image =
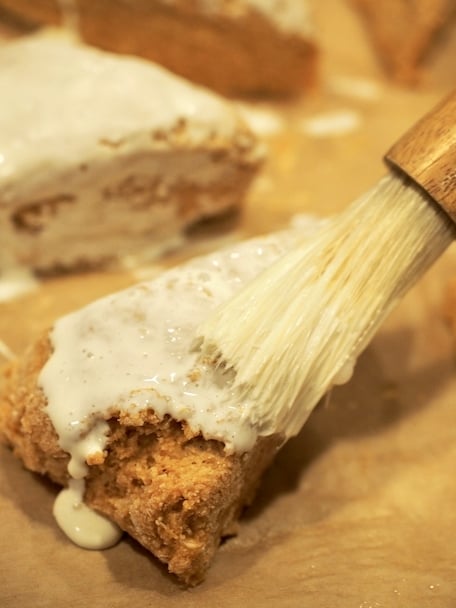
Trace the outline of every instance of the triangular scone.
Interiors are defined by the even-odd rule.
[[[109,518],[168,566],[168,570],[186,585],[195,585],[203,580],[222,538],[235,533],[237,520],[243,509],[252,501],[261,475],[274,458],[281,441],[279,436],[263,437],[249,453],[226,455],[222,442],[206,441],[185,424],[168,417],[159,420],[151,409],[135,417],[122,416],[114,409],[109,423],[110,435],[105,456],[100,464],[92,464],[86,482],[85,503]],[[46,475],[60,485],[68,485],[66,469],[68,457],[58,446],[56,434],[45,412],[45,401],[37,383],[40,371],[50,353],[50,342],[45,338],[31,350],[18,366],[9,370],[5,387],[7,397],[0,402],[0,441],[2,431],[27,468]]]
[[[118,0],[75,0],[69,4],[55,0],[0,0],[0,4],[5,6],[16,14],[39,23],[61,23],[65,21],[77,22],[80,34],[86,42],[114,52],[135,54],[156,62],[181,75],[225,94],[287,94],[300,92],[314,83],[316,68],[316,44],[314,40],[313,21],[308,0],[237,0],[228,2],[224,0],[195,1],[185,0],[130,0],[126,2]],[[64,7],[70,7],[65,20]]]
[[[0,267],[18,263],[42,271],[104,264],[128,255],[152,257],[181,238],[184,228],[201,218],[215,215],[240,205],[261,158],[260,147],[231,104],[215,94],[193,85],[158,66],[137,58],[121,57],[72,42],[65,36],[51,33],[22,39],[4,46],[0,51],[0,89],[3,93],[0,108],[1,155],[0,174]]]
[[[406,84],[413,84],[418,79],[420,65],[429,51],[437,34],[456,14],[453,0],[350,0],[364,16],[366,25],[379,55],[388,73],[397,81]]]
[[[249,414],[249,404],[232,394],[230,376],[215,368],[212,361],[201,361],[192,345],[197,326],[215,307],[225,301],[319,225],[313,220],[297,228],[246,242],[167,271],[155,279],[104,298],[58,320],[51,331],[27,351],[24,357],[7,369],[0,392],[0,435],[29,469],[47,475],[63,486],[72,477],[85,476],[85,503],[109,517],[164,562],[184,583],[193,584],[201,581],[223,536],[232,532],[240,511],[252,498],[261,475],[274,456],[284,437],[279,434],[265,434],[258,411]]]

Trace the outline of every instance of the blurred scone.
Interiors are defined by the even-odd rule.
[[[154,61],[187,78],[226,94],[267,94],[280,95],[300,92],[314,82],[316,66],[316,47],[313,36],[313,24],[308,0],[158,0],[75,0],[69,4],[53,0],[1,0],[0,4],[16,14],[38,23],[62,23],[62,6],[72,6],[69,16],[75,22],[83,39],[87,42],[111,51],[138,55]]]
[[[185,228],[199,219],[216,215],[239,206],[260,161],[260,147],[231,104],[214,94],[193,85],[157,66],[144,60],[113,55],[72,42],[66,36],[49,34],[24,38],[4,46],[0,52],[0,87],[3,101],[0,107],[0,130],[2,134],[0,153],[0,267],[22,265],[45,272],[78,267],[97,266],[129,256],[150,258],[179,241]]]
[[[406,84],[412,84],[416,82],[419,76],[421,64],[430,50],[439,31],[446,26],[450,19],[456,15],[454,0],[382,0],[350,0],[363,15],[368,30],[382,62],[390,76],[396,81]]]

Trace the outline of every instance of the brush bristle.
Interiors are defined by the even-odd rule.
[[[289,437],[297,433],[318,401],[332,385],[348,378],[355,361],[393,306],[443,252],[455,236],[455,225],[424,192],[405,177],[393,174],[387,176],[340,215],[333,218],[312,237],[284,256],[226,304],[222,306],[199,328],[202,356],[209,356],[230,374],[233,390],[244,403],[249,403],[250,424],[257,426],[259,434],[282,433]]]

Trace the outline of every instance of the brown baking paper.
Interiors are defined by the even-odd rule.
[[[131,539],[125,538],[115,547],[103,552],[85,551],[73,545],[60,531],[51,516],[56,487],[23,469],[7,448],[0,448],[0,604],[3,608],[173,606],[261,607],[446,608],[456,607],[456,382],[453,342],[442,316],[442,301],[447,280],[456,272],[456,252],[452,247],[394,312],[358,362],[353,379],[318,406],[298,437],[288,442],[264,478],[256,500],[240,523],[237,536],[224,542],[204,583],[191,590],[182,589],[160,564]],[[219,224],[220,242],[281,227],[296,211],[326,215],[340,210],[385,172],[380,158],[398,136],[455,84],[456,41],[454,27],[433,53],[420,87],[412,92],[389,85],[376,62],[361,22],[348,6],[337,0],[316,3],[322,50],[322,75],[319,90],[293,103],[258,106],[280,120],[280,129],[266,136],[271,157],[251,192],[239,230],[227,232]],[[106,273],[45,281],[38,290],[15,301],[0,304],[0,338],[17,354],[57,316],[98,296],[132,283],[131,275]],[[324,136],[306,134],[316,115],[329,112],[350,113],[349,125]],[[205,231],[186,254],[206,248]]]

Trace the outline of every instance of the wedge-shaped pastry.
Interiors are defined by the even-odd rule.
[[[0,267],[18,263],[43,271],[98,265],[130,255],[150,257],[178,241],[184,229],[200,218],[216,215],[239,205],[258,165],[261,153],[255,139],[229,103],[214,94],[199,88],[144,60],[113,55],[72,42],[66,36],[49,34],[33,36],[7,45],[0,50],[0,88],[3,100],[0,106]]]
[[[419,77],[420,67],[431,49],[438,34],[456,14],[455,6],[453,0],[385,0],[381,2],[374,0],[351,0],[355,7],[359,9],[365,19],[366,25],[378,53],[387,71],[392,78],[404,84],[414,84]]]
[[[159,63],[181,75],[225,94],[286,94],[300,92],[314,82],[316,63],[316,47],[313,34],[313,23],[307,0],[237,0],[233,2],[222,0],[199,1],[179,0],[75,0],[70,3],[53,0],[1,0],[0,4],[8,8],[18,15],[39,23],[60,23],[68,21],[77,26],[82,38],[88,42],[111,51],[135,54]],[[61,7],[69,9],[66,14]]]
[[[47,475],[59,484],[70,486],[56,501],[55,514],[60,525],[76,542],[93,548],[104,544],[104,538],[75,531],[71,520],[81,511],[70,506],[82,501],[117,524],[168,565],[168,569],[189,585],[202,580],[222,537],[231,532],[243,507],[251,500],[259,479],[284,439],[283,433],[263,429],[260,412],[252,412],[240,395],[231,391],[231,373],[217,368],[212,360],[202,360],[193,344],[197,326],[218,304],[222,303],[316,227],[315,220],[305,222],[301,226],[244,243],[169,270],[154,279],[96,301],[58,320],[50,332],[30,348],[24,357],[7,367],[0,392],[0,435],[29,469]],[[102,519],[111,543],[113,532],[109,523]]]

